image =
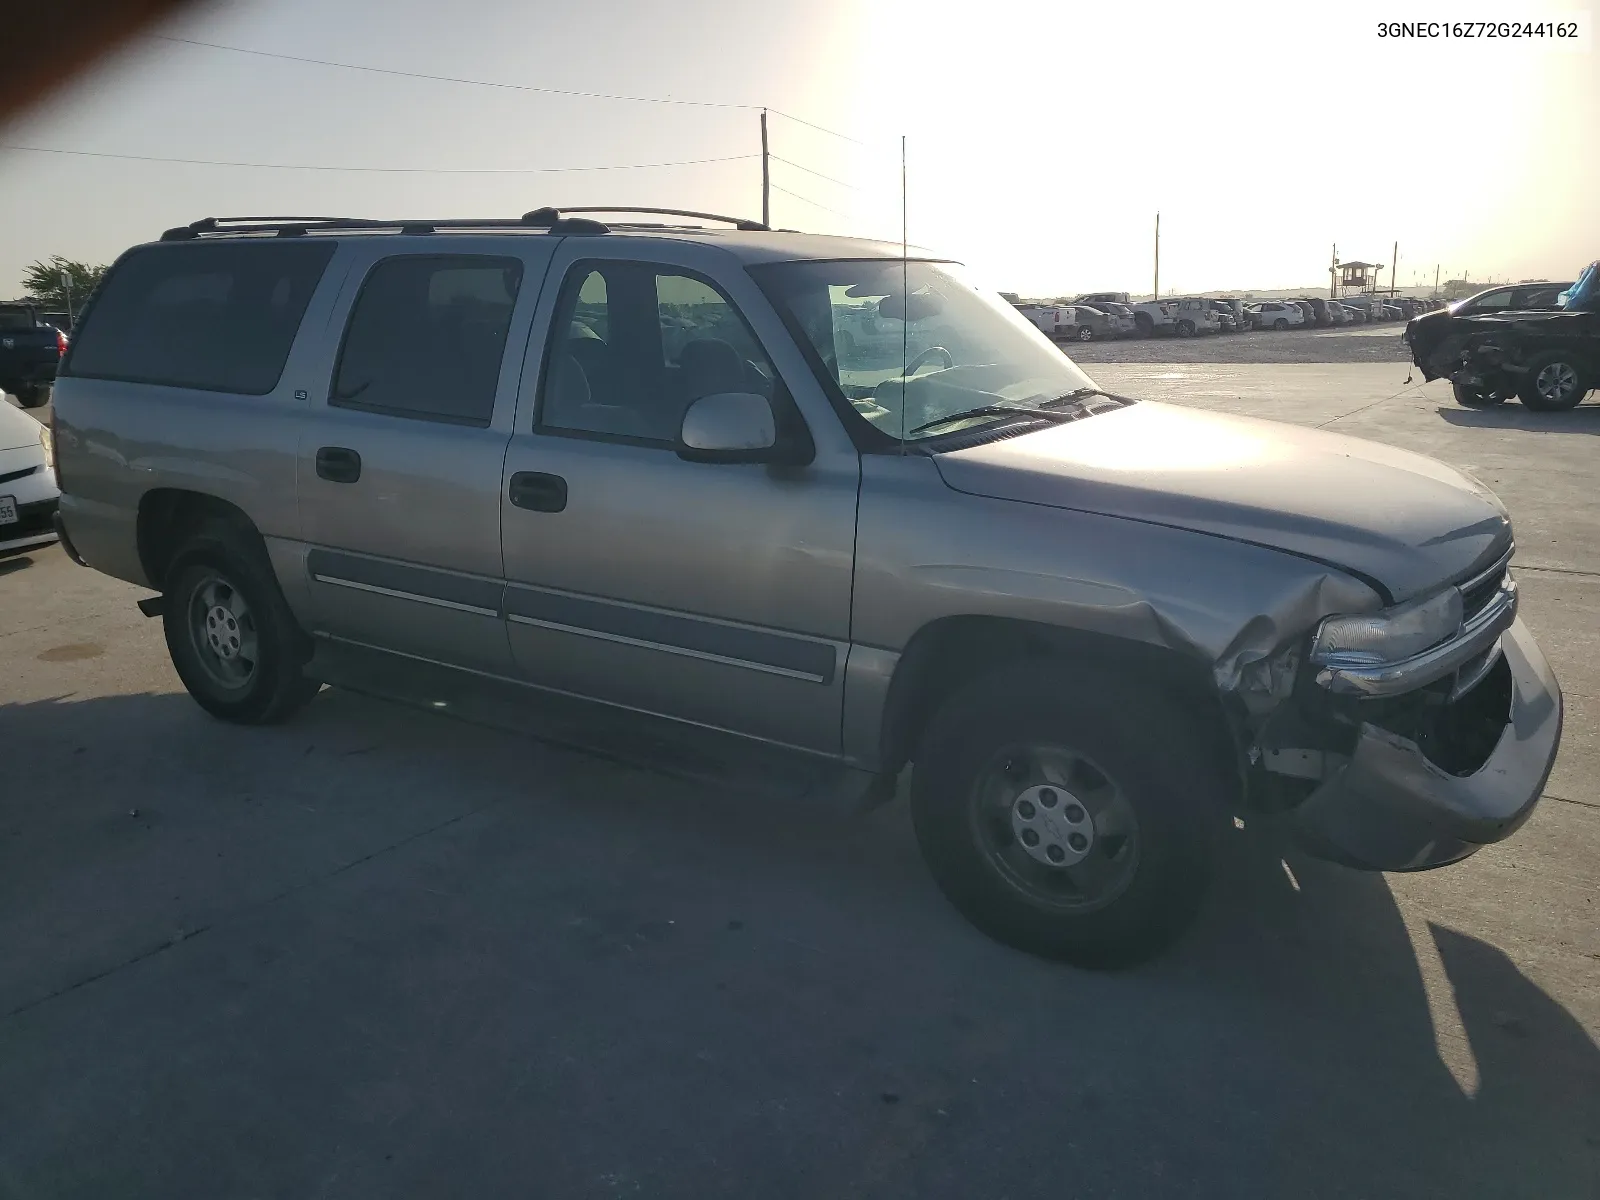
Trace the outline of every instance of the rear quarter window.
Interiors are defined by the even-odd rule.
[[[264,395],[276,388],[305,309],[334,252],[333,242],[299,242],[284,245],[275,242],[197,243],[140,247],[122,258],[103,282],[60,370],[66,376],[116,380],[249,395]]]

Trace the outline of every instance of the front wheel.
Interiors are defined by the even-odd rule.
[[[1076,334],[1077,340],[1084,342],[1092,341],[1094,336],[1092,327],[1086,325],[1079,327]]]
[[[1529,363],[1519,395],[1525,406],[1536,411],[1560,411],[1577,407],[1587,390],[1583,381],[1582,368],[1562,352],[1549,352],[1535,358]]]
[[[1493,407],[1502,403],[1509,397],[1509,392],[1480,385],[1467,385],[1453,381],[1452,385],[1454,396],[1458,404],[1468,408],[1481,409]]]
[[[163,614],[165,636],[174,667],[190,695],[213,716],[243,725],[281,722],[308,702],[321,686],[302,673],[311,648],[292,615],[263,552],[243,544],[243,537],[221,528],[203,531],[182,550],[168,575]]]
[[[1162,696],[1109,675],[1032,664],[1002,669],[962,690],[944,704],[927,727],[914,767],[911,801],[914,827],[923,854],[941,890],[972,923],[997,940],[1034,954],[1089,966],[1123,965],[1148,957],[1167,944],[1193,916],[1209,875],[1215,829],[1228,795],[1226,780],[1182,709]]]

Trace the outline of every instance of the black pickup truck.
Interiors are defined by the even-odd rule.
[[[1405,334],[1414,360],[1426,379],[1450,378],[1458,403],[1473,408],[1491,407],[1518,396],[1526,407],[1538,411],[1558,411],[1576,407],[1590,390],[1600,386],[1600,263],[1590,264],[1548,309],[1499,310],[1450,315],[1431,313],[1412,321]]]
[[[38,407],[48,398],[50,383],[54,380],[59,362],[67,347],[67,337],[55,327],[45,322],[33,306],[19,304],[0,304],[0,391],[15,394],[23,407]]]

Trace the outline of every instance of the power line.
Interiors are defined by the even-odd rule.
[[[499,89],[587,98],[755,111],[761,107],[757,105],[594,92],[490,81],[417,72],[272,52],[167,35],[149,35],[155,39],[266,58],[394,76]]]
[[[508,90],[583,98],[753,111],[762,109],[760,105],[609,93],[526,85],[408,71],[261,50],[168,35],[148,35],[157,40],[261,57],[393,76]],[[771,114],[857,145],[867,144],[849,135],[772,107]]]
[[[362,173],[430,174],[513,174],[567,173],[674,167],[749,160],[759,157],[756,153],[698,159],[626,164],[609,164],[585,166],[520,168],[451,168],[339,166],[285,163],[267,163],[138,155],[4,144],[0,144],[0,149],[73,156],[167,163],[265,169]]]
[[[856,191],[862,190],[858,186],[830,176],[778,155],[771,154],[772,159],[837,185]]]
[[[849,219],[850,215],[838,209],[814,200],[773,183],[769,185],[775,190],[805,203],[834,214]]]
[[[860,146],[866,146],[868,143],[827,127],[811,122],[775,108],[770,108],[770,113],[796,123],[833,136]]]

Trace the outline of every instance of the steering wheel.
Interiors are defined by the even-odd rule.
[[[935,345],[927,348],[907,365],[904,372],[905,377],[909,377],[924,364],[927,359],[936,354],[942,356],[946,370],[954,368],[955,364],[953,356],[949,350],[943,346]]]

